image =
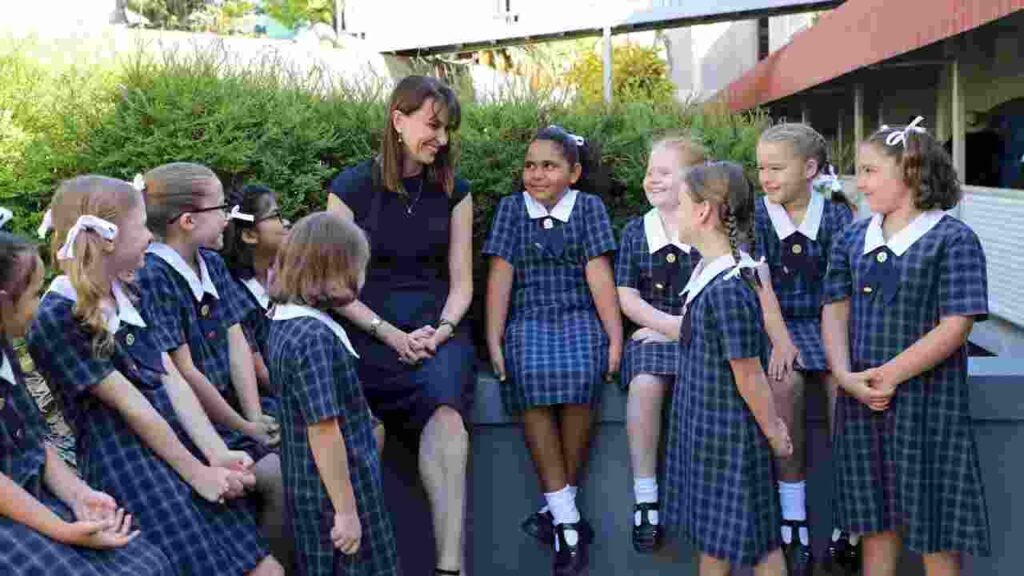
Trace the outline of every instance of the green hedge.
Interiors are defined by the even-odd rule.
[[[368,84],[359,87],[339,84],[318,73],[296,76],[272,61],[244,69],[227,67],[222,54],[171,54],[157,60],[138,54],[115,68],[49,70],[17,49],[0,47],[0,147],[0,204],[16,210],[20,230],[33,230],[57,182],[72,175],[95,172],[130,180],[135,173],[169,161],[195,161],[214,167],[228,189],[255,180],[277,189],[284,212],[293,217],[325,207],[328,181],[342,169],[374,154],[380,138],[384,115],[383,93]],[[656,136],[667,131],[688,133],[704,142],[716,158],[728,158],[753,166],[756,139],[766,120],[762,116],[717,114],[670,105],[627,103],[608,108],[556,105],[522,99],[493,104],[465,103],[462,128],[456,140],[460,150],[459,173],[471,182],[474,193],[477,247],[481,244],[499,197],[512,192],[528,140],[538,127],[554,122],[601,144],[603,159],[618,184],[605,200],[616,225],[646,210],[642,183],[649,143]]]

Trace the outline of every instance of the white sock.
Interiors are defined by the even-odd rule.
[[[638,504],[658,502],[658,485],[655,477],[649,477],[647,478],[635,478],[634,483],[634,490],[635,500]],[[651,523],[655,525],[659,525],[658,515],[658,511],[652,510],[648,512],[648,517]],[[641,525],[641,511],[635,511],[634,516],[634,522],[635,526]]]
[[[779,492],[782,515],[784,520],[805,522],[807,518],[806,509],[806,481],[798,482],[779,482]],[[800,527],[798,536],[802,545],[809,545],[809,534],[806,527]],[[784,543],[789,544],[793,541],[791,528],[784,525],[781,529]]]
[[[547,503],[546,503],[539,509],[538,513],[543,514],[548,513],[550,509]],[[569,485],[569,488],[574,499],[575,499],[578,491],[578,487]]]
[[[554,519],[553,522],[556,526],[560,524],[575,523],[580,522],[580,515],[575,503],[575,490],[569,485],[558,491],[545,494],[549,509]],[[565,538],[568,545],[573,546],[578,542],[578,535],[575,530],[569,530],[565,532]],[[559,541],[557,537],[555,539],[555,546],[556,552],[559,548]]]
[[[854,533],[848,533],[848,539],[851,545],[856,546],[860,538],[860,534]],[[834,528],[831,541],[835,542],[839,540],[843,532],[838,528]]]

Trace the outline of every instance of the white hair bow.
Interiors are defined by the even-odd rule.
[[[144,177],[141,173],[137,173],[134,178],[132,182],[132,186],[136,191],[141,193],[145,191],[145,181]]]
[[[0,207],[0,229],[3,229],[5,225],[13,219],[13,215],[12,211],[6,208]]]
[[[249,222],[255,222],[255,216],[248,214],[240,212],[240,206],[237,205],[233,206],[228,214],[228,220],[239,220]]]
[[[41,239],[45,239],[46,236],[50,230],[52,230],[52,209],[47,209],[43,216],[41,223],[37,230],[38,237]]]
[[[812,187],[816,190],[822,191],[827,190],[832,193],[838,193],[843,191],[843,185],[836,172],[834,166],[828,164],[828,171],[820,174],[812,181]]]
[[[923,127],[918,126],[925,119],[921,116],[917,116],[911,123],[901,130],[889,134],[886,139],[887,146],[894,146],[901,144],[906,148],[906,139],[910,132],[924,133],[928,132]],[[880,130],[887,130],[891,128],[888,125],[883,125]]]
[[[68,232],[64,243],[57,253],[57,258],[60,260],[74,259],[73,247],[77,238],[78,234],[84,230],[90,230],[95,232],[108,241],[115,239],[118,231],[117,225],[92,215],[81,215]]]
[[[583,137],[570,132],[562,127],[554,124],[548,126],[549,129],[555,129],[559,130],[563,132],[572,139],[573,139],[577,146],[582,146],[585,144],[585,140]]]

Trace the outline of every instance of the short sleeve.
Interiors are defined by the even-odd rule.
[[[466,197],[470,195],[471,188],[469,182],[461,178],[456,178],[454,184],[453,190],[449,200],[449,212],[452,212]]]
[[[72,303],[58,296],[48,295],[43,301],[27,337],[28,348],[33,361],[50,385],[58,387],[68,400],[76,398],[101,382],[116,370],[112,359],[101,357],[93,353],[91,336],[73,316]]]
[[[615,278],[616,286],[635,289],[639,288],[640,265],[635,248],[638,243],[637,220],[628,223],[624,228],[621,240],[621,249],[617,255],[615,266]]]
[[[346,361],[339,356],[345,354],[336,336],[325,327],[317,326],[300,340],[301,344],[295,352],[298,363],[296,375],[297,386],[293,386],[286,392],[292,394],[307,426],[331,419],[344,417],[344,408],[349,402],[342,396],[349,387],[344,380],[354,374],[353,370],[339,369],[338,363]],[[303,322],[320,322],[316,320],[303,320]]]
[[[588,206],[586,228],[584,232],[584,242],[585,256],[588,261],[603,255],[616,249],[614,234],[606,208],[603,202],[595,196],[591,206]]]
[[[231,275],[221,256],[213,252],[204,250],[200,253],[207,263],[208,271],[214,282],[218,293],[222,319],[226,328],[242,322],[258,305],[249,296],[245,290]]]
[[[760,312],[754,292],[741,277],[737,276],[730,279],[721,280],[719,284],[711,289],[709,304],[713,307],[713,311],[726,356],[730,360],[760,357],[765,348],[764,335]]]
[[[353,211],[356,215],[365,213],[365,203],[371,195],[366,192],[373,188],[373,160],[369,160],[344,170],[330,183],[329,194],[334,195]]]
[[[988,310],[986,261],[979,239],[973,232],[965,227],[962,233],[950,236],[946,243],[942,258],[939,264],[939,309],[940,317],[957,316],[972,316],[979,320],[987,318]]]
[[[509,196],[502,199],[499,204],[496,215],[493,221],[486,241],[482,250],[482,254],[500,257],[511,264],[515,264],[515,255],[518,249],[520,230],[516,217],[517,205],[513,197]]]
[[[850,298],[853,292],[853,283],[850,257],[851,251],[849,247],[854,238],[857,237],[855,230],[849,227],[841,233],[831,248],[824,284],[824,304],[835,303]]]
[[[154,342],[161,351],[170,351],[175,350],[186,344],[185,327],[183,315],[185,306],[191,305],[191,302],[183,302],[181,295],[175,288],[174,279],[169,277],[166,266],[154,256],[147,256],[145,267],[138,274],[138,283],[142,310],[147,322],[153,330]]]

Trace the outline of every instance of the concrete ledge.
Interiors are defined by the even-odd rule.
[[[518,525],[522,518],[541,504],[540,491],[517,423],[502,410],[498,381],[484,373],[479,375],[472,419],[467,525],[468,575],[489,576],[550,573],[551,554],[519,532]],[[989,506],[993,543],[993,557],[965,559],[965,575],[992,576],[1019,573],[1024,565],[1024,524],[1013,520],[1024,517],[1024,496],[1018,492],[1024,481],[1024,360],[1001,358],[972,358],[970,365],[971,409]],[[657,556],[639,556],[632,551],[629,539],[632,499],[632,485],[624,420],[626,399],[617,386],[607,386],[604,393],[590,459],[581,488],[581,509],[597,529],[597,540],[592,550],[590,576],[683,574],[696,573],[693,551],[687,543],[673,543]],[[434,558],[429,515],[417,478],[414,441],[391,439],[385,459],[385,489],[395,521],[405,574],[431,576]],[[808,498],[813,545],[820,557],[831,530],[831,465],[823,394],[813,386],[808,395],[809,460]],[[918,560],[908,553],[898,574],[912,576],[922,574]]]

